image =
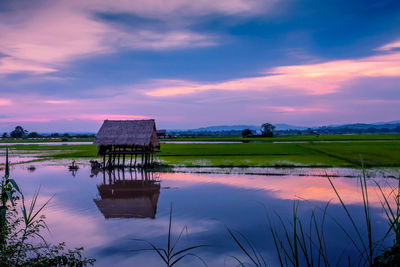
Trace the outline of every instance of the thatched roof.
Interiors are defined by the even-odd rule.
[[[156,129],[155,121],[152,119],[148,120],[105,120],[98,133],[95,140],[94,139],[94,144],[101,145],[121,145],[138,146],[142,146],[159,147],[159,141],[157,136]]]

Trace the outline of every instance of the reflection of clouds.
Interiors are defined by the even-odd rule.
[[[164,173],[160,175],[163,182],[167,182],[177,183],[180,187],[185,186],[192,186],[201,183],[215,183],[247,189],[265,190],[274,197],[281,199],[297,199],[299,198],[307,200],[326,201],[332,200],[333,204],[339,202],[336,195],[327,178],[321,177],[291,176],[274,176],[242,175],[206,174],[176,173]],[[344,201],[349,204],[356,204],[363,202],[359,182],[357,178],[332,178],[333,183]],[[380,194],[376,185],[372,181],[368,183],[369,195],[369,199],[372,205],[380,208],[381,202]],[[387,195],[391,191],[390,186],[386,184],[381,184],[382,189]]]
[[[83,247],[88,248],[105,245],[110,241],[110,237],[101,233],[105,230],[98,224],[95,216],[91,215],[85,215],[81,213],[74,213],[73,210],[60,210],[59,207],[50,207],[43,212],[46,216],[46,222],[50,229],[50,238],[54,236],[57,240],[57,242],[62,242],[67,240],[67,245],[70,247]],[[51,234],[56,232],[56,236]]]
[[[41,182],[42,186],[38,205],[42,205],[57,191],[56,195],[44,212],[52,235],[43,232],[50,242],[66,241],[69,247],[85,246],[84,255],[98,258],[97,266],[113,266],[116,262],[120,266],[130,266],[134,263],[143,266],[158,266],[160,262],[158,257],[151,252],[131,253],[130,250],[147,247],[144,243],[134,242],[132,238],[146,239],[159,246],[166,247],[169,218],[169,204],[173,201],[173,241],[177,237],[184,226],[188,226],[188,238],[183,236],[181,246],[200,244],[210,244],[216,247],[199,250],[199,255],[205,258],[209,266],[222,266],[226,255],[240,255],[224,229],[224,223],[244,233],[256,243],[267,254],[275,252],[267,247],[270,239],[266,238],[265,219],[262,207],[257,204],[258,200],[279,211],[283,217],[290,216],[292,201],[297,196],[312,200],[325,201],[336,198],[325,178],[294,176],[273,176],[226,174],[160,173],[154,173],[161,178],[162,187],[178,187],[178,189],[165,189],[161,190],[159,210],[156,219],[113,219],[105,220],[93,202],[93,198],[98,194],[96,186],[102,183],[101,175],[97,178],[89,178],[90,168],[83,165],[76,178],[71,178],[66,166],[45,166],[38,168],[32,175],[22,168],[15,168],[12,173],[29,195]],[[361,202],[359,187],[356,179],[334,178],[334,182],[346,202],[356,204]],[[182,265],[201,266],[196,259],[187,258]],[[333,228],[327,228],[327,235],[336,237],[337,233]],[[372,203],[375,207],[374,190],[370,190]],[[336,210],[341,210],[339,206],[335,205]],[[32,199],[27,195],[27,202]],[[304,206],[308,209],[307,202]],[[127,180],[130,175],[126,174]]]

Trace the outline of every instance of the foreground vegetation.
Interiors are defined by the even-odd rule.
[[[301,143],[279,142],[280,143],[268,142],[230,143],[205,143],[201,144],[175,143],[169,143],[161,144],[161,151],[158,158],[165,164],[175,166],[198,167],[323,167],[359,167],[361,154],[367,167],[400,167],[400,141],[397,140],[398,136],[394,135],[352,136],[351,137],[340,135],[338,136],[324,136],[318,137],[304,136]],[[8,146],[16,153],[36,155],[41,160],[54,159],[96,158],[97,150],[94,145],[18,145]],[[321,138],[325,140],[334,139],[344,141],[348,138],[357,138],[346,142],[324,142],[306,141],[311,138]],[[273,140],[288,141],[282,137],[281,139],[272,138]]]
[[[26,205],[25,197],[15,180],[11,179],[8,160],[8,153],[6,153],[5,175],[1,178],[0,185],[0,266],[82,266],[93,265],[96,260],[83,258],[81,253],[84,248],[79,248],[71,250],[66,248],[64,243],[53,245],[48,243],[41,234],[42,230],[48,230],[45,220],[45,216],[40,213],[50,201],[49,199],[44,205],[37,207],[37,203],[39,191],[36,191],[29,205]]]
[[[287,222],[277,213],[275,214],[278,219],[278,224],[269,223],[269,230],[272,236],[280,266],[354,266],[376,266],[393,267],[400,266],[400,177],[397,185],[392,187],[388,194],[383,191],[377,182],[381,199],[382,211],[387,222],[386,235],[377,239],[373,234],[377,225],[373,225],[372,210],[370,206],[366,174],[363,167],[363,174],[359,181],[363,202],[363,221],[361,225],[356,223],[356,215],[351,213],[349,206],[344,201],[330,178],[328,179],[345,213],[346,218],[350,223],[350,227],[345,227],[333,217],[329,216],[345,234],[348,240],[343,240],[342,244],[350,244],[358,253],[343,254],[333,262],[330,255],[332,251],[327,250],[327,244],[330,240],[326,240],[324,229],[328,219],[327,212],[330,202],[326,204],[324,208],[315,208],[308,220],[302,220],[299,216],[298,208],[299,202],[294,201],[292,216]],[[242,233],[235,233],[228,227],[228,231],[234,242],[242,251],[246,260],[235,258],[241,266],[245,266],[244,261],[250,261],[254,267],[268,266],[263,255]],[[388,248],[383,244],[390,239]]]
[[[389,192],[385,191],[376,183],[381,200],[381,209],[387,223],[384,236],[375,236],[376,227],[384,227],[375,223],[370,202],[365,169],[363,167],[363,174],[359,179],[362,198],[362,214],[355,215],[343,200],[332,180],[328,177],[329,182],[338,199],[345,216],[338,221],[337,214],[327,214],[331,203],[327,202],[323,207],[318,207],[313,209],[309,218],[300,218],[299,201],[294,201],[291,218],[282,218],[277,210],[273,216],[268,215],[267,230],[272,235],[271,239],[266,239],[265,242],[272,242],[275,247],[277,262],[282,266],[372,266],[395,267],[400,266],[400,178],[397,185],[392,186]],[[176,240],[172,242],[171,232],[172,222],[172,206],[171,204],[168,232],[167,246],[159,246],[147,240],[137,239],[133,240],[144,242],[149,248],[133,250],[137,251],[152,251],[158,256],[162,265],[169,267],[173,266],[188,256],[195,257],[207,266],[206,262],[198,255],[192,251],[201,247],[208,247],[208,245],[193,245],[178,251],[175,248],[187,226],[182,229]],[[235,266],[249,266],[264,267],[269,266],[270,259],[265,258],[265,252],[258,248],[246,237],[245,233],[237,232],[226,226],[228,233],[232,239],[233,243],[241,253],[230,257],[239,264]],[[337,248],[341,253],[329,250],[331,240],[327,239],[325,229],[328,221],[333,221],[344,234],[343,239],[338,243],[343,245]],[[349,226],[344,226],[343,220],[349,221]],[[360,222],[356,216],[361,216]]]

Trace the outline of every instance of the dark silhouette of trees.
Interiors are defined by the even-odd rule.
[[[273,137],[273,131],[275,128],[275,126],[269,123],[265,123],[261,125],[261,128],[262,136],[269,137]]]
[[[10,133],[10,136],[13,138],[24,138],[28,133],[28,131],[23,129],[24,128],[20,126],[16,126],[14,130]]]
[[[244,129],[241,134],[242,134],[242,137],[248,137],[252,136],[253,133],[252,132],[250,129]]]
[[[36,132],[30,132],[27,137],[30,138],[38,138],[43,137],[41,135]]]
[[[6,132],[4,132],[2,136],[3,139],[8,137],[8,133]]]

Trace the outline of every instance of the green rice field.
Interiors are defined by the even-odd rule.
[[[362,159],[366,167],[400,167],[400,142],[399,135],[330,135],[317,137],[311,136],[280,137],[270,138],[259,138],[255,141],[251,139],[245,143],[169,143],[161,144],[161,151],[158,156],[160,161],[167,165],[193,167],[359,167]],[[88,144],[82,145],[43,145],[35,144],[23,145],[13,144],[8,147],[15,154],[35,154],[38,160],[57,159],[95,158],[97,153],[96,146]],[[229,141],[226,139],[198,139],[178,139],[184,141]],[[3,150],[5,146],[0,146]]]

